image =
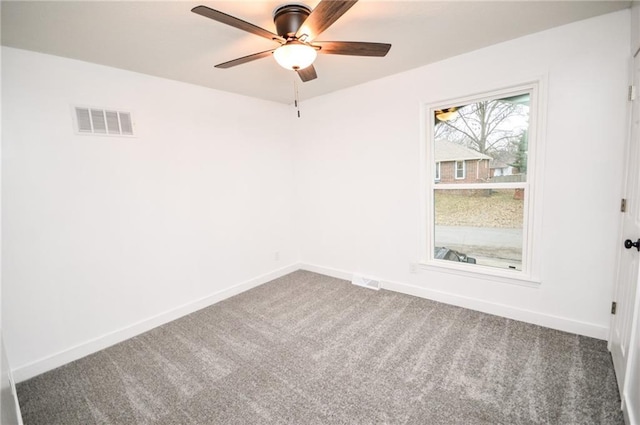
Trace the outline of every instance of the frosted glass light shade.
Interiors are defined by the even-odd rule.
[[[436,113],[436,118],[441,121],[448,121],[457,118],[458,114],[456,111],[452,111],[454,112],[446,112]]]
[[[442,110],[436,110],[435,113],[435,117],[440,121],[447,121],[452,120],[458,117],[458,113],[457,111],[458,107],[449,107],[451,108],[446,108]]]
[[[311,65],[315,61],[317,54],[316,49],[308,45],[298,42],[289,42],[289,43],[282,45],[273,52],[274,58],[279,65],[286,69],[292,70],[303,69]]]

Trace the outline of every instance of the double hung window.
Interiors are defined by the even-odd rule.
[[[538,86],[538,82],[477,96],[430,105],[425,108],[425,145],[423,162],[425,169],[424,176],[436,176],[425,179],[425,217],[427,221],[423,264],[469,272],[477,272],[528,280],[532,279],[534,245],[533,240],[534,183]]]

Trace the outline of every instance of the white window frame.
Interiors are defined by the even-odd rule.
[[[441,179],[441,162],[436,162],[435,167],[435,181],[439,182]]]
[[[466,177],[466,160],[461,160],[463,161],[454,161],[454,179],[457,180],[464,180]],[[462,175],[460,178],[458,175],[458,164],[462,162]]]
[[[542,222],[542,170],[544,151],[543,128],[544,124],[545,86],[543,78],[536,78],[527,82],[506,86],[501,89],[485,91],[475,95],[422,104],[420,173],[421,177],[421,207],[419,269],[460,275],[528,286],[538,286],[541,282],[540,278],[541,270],[540,253],[541,245],[540,230]],[[426,176],[434,176],[435,171],[433,130],[435,125],[434,111],[456,105],[465,105],[485,100],[514,96],[526,92],[530,93],[528,142],[527,182],[519,183],[437,183]],[[480,265],[439,260],[434,259],[434,189],[478,189],[480,184],[485,189],[510,189],[523,188],[525,192],[523,215],[523,247],[522,270],[512,270]]]

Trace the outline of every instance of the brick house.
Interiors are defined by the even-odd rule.
[[[434,152],[435,166],[435,178],[436,182],[445,183],[470,183],[485,182],[491,177],[490,162],[493,158],[489,156],[452,142],[445,140],[436,140]]]

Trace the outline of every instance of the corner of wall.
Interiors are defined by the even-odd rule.
[[[15,368],[13,372],[16,382],[21,382],[111,346],[174,320],[210,306],[231,297],[300,269],[297,262],[216,292],[197,300],[192,301],[138,322],[97,337],[30,363]]]
[[[15,383],[6,354],[4,343],[0,330],[1,371],[1,378],[0,395],[1,399],[0,408],[0,424],[12,425],[17,424],[22,425],[21,415]]]

